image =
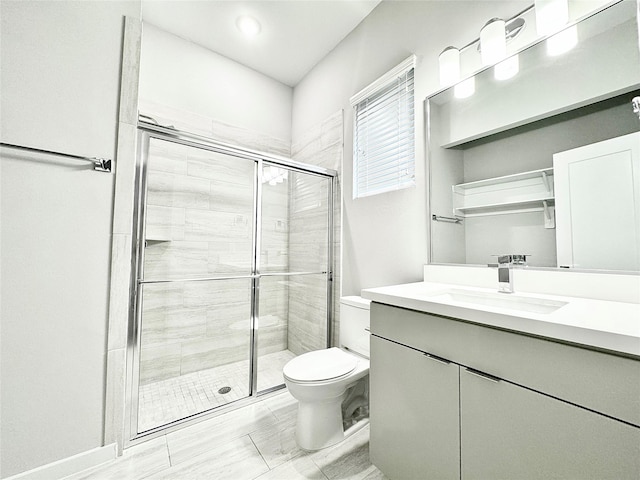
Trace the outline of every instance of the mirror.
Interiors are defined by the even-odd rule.
[[[428,151],[428,166],[430,174],[430,264],[496,264],[496,254],[527,254],[529,267],[640,272],[640,211],[634,200],[629,206],[629,198],[640,198],[640,135],[631,136],[631,151],[611,169],[612,162],[601,162],[582,176],[566,171],[581,162],[566,163],[567,153],[586,148],[613,148],[606,141],[639,132],[640,120],[632,108],[631,99],[640,94],[640,57],[635,2],[623,0],[582,18],[576,24],[578,45],[561,55],[551,56],[547,53],[548,39],[542,39],[518,52],[519,72],[508,80],[495,80],[493,66],[474,74],[475,93],[467,98],[455,98],[455,85],[426,98]],[[579,259],[567,260],[566,251],[582,252]],[[622,255],[612,254],[626,245],[630,250]],[[558,176],[553,164],[562,165],[563,173]],[[566,246],[567,238],[575,244]],[[616,197],[618,190],[626,193]]]

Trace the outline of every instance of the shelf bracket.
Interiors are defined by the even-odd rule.
[[[547,229],[551,229],[555,228],[555,207],[549,206],[547,200],[543,201],[544,219],[544,227]]]
[[[546,190],[550,195],[551,191],[551,190],[548,177],[546,173],[547,172],[541,172],[542,177],[542,181],[544,186]]]

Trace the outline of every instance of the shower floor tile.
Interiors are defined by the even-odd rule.
[[[249,393],[249,362],[246,360],[230,364],[140,386],[139,390],[138,431],[141,432],[247,397]],[[260,356],[258,360],[258,392],[284,383],[282,367],[296,355],[287,350]],[[225,387],[231,387],[227,393],[219,393]]]

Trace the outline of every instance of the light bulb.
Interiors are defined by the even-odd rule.
[[[567,23],[569,16],[567,0],[535,0],[536,29],[539,35],[546,36],[554,33],[561,29]]]
[[[495,18],[486,23],[480,33],[480,47],[482,62],[483,65],[492,65],[502,60],[506,55],[506,38],[505,21],[501,19]]]
[[[261,30],[261,26],[259,22],[254,18],[248,15],[244,15],[237,18],[236,24],[237,28],[247,37],[252,38],[259,34]]]
[[[451,46],[445,49],[439,56],[439,63],[440,85],[444,87],[449,86],[457,82],[460,77],[460,50]]]

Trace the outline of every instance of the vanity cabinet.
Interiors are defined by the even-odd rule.
[[[385,472],[392,472],[399,478],[460,478],[459,409],[459,367],[455,364],[427,356],[422,352],[372,335],[371,339],[370,372],[375,374],[375,382],[370,382],[370,417],[376,419],[376,425],[371,427],[370,457],[372,462]]]
[[[640,360],[587,349],[453,319],[375,303],[371,307],[371,341],[370,402],[371,430],[370,449],[372,461],[391,479],[433,478],[440,479],[635,479],[640,478]],[[456,464],[442,452],[458,453],[459,468],[445,469],[442,465]]]
[[[502,380],[490,380],[470,373],[461,366],[460,381],[460,414],[462,466],[462,478],[466,480],[509,479],[634,479],[640,478],[640,429]]]

